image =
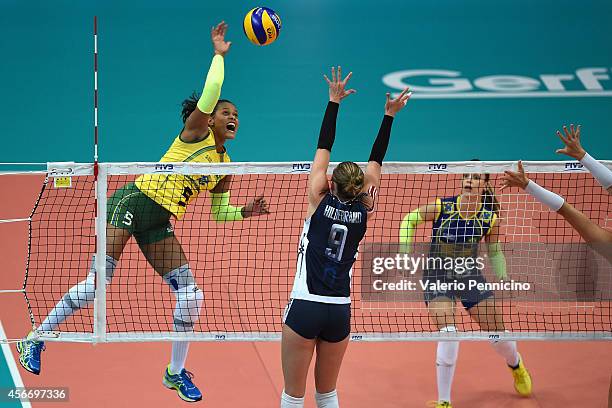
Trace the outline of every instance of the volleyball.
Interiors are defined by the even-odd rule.
[[[264,46],[272,43],[277,39],[281,28],[281,20],[274,10],[266,7],[256,7],[249,11],[244,18],[243,27],[246,36],[253,44]]]

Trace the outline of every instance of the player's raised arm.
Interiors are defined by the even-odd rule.
[[[331,81],[325,74],[324,77],[329,87],[329,101],[324,116],[320,131],[317,147],[308,182],[308,201],[309,205],[308,214],[312,214],[320,202],[325,193],[329,190],[329,184],[327,178],[327,171],[330,159],[331,150],[335,139],[336,125],[336,121],[340,103],[344,98],[351,94],[357,92],[353,89],[346,89],[347,83],[352,75],[351,71],[343,80],[341,68],[339,65],[336,74],[336,69],[332,66],[331,73]]]
[[[225,36],[227,29],[227,24],[223,21],[211,29],[211,38],[214,50],[214,54],[202,93],[197,103],[197,108],[190,115],[185,122],[185,126],[181,134],[181,139],[186,142],[197,140],[208,132],[209,120],[211,114],[216,104],[219,99],[224,78],[224,57],[232,43],[225,41]]]
[[[575,127],[572,123],[569,128],[564,125],[563,128],[563,133],[557,130],[556,134],[566,146],[564,148],[556,150],[556,153],[560,154],[564,154],[579,161],[610,194],[612,194],[612,171],[592,157],[585,151],[581,144],[580,138],[581,136],[581,125]]]
[[[385,113],[376,138],[372,147],[365,174],[364,190],[368,193],[368,200],[374,200],[375,194],[379,187],[382,163],[387,150],[390,138],[393,121],[396,114],[405,107],[412,93],[409,92],[409,88],[405,88],[397,98],[391,99],[390,94],[386,93]],[[370,206],[373,208],[373,201]]]

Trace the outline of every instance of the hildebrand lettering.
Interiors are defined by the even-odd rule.
[[[349,211],[339,210],[327,204],[324,211],[324,216],[333,220],[342,222],[347,223],[360,223],[362,218],[361,212],[353,212]]]
[[[515,75],[489,75],[471,79],[464,77],[460,71],[446,70],[408,70],[393,72],[386,75],[382,79],[384,84],[398,90],[397,94],[408,85],[414,93],[413,98],[436,99],[471,98],[530,98],[553,97],[612,97],[612,86],[609,82],[611,69],[603,67],[578,68],[573,74],[540,74],[537,78]],[[603,84],[607,84],[608,89],[604,88]],[[568,85],[574,89],[568,90]]]

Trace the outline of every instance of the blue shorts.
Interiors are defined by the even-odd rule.
[[[333,343],[339,342],[347,338],[350,332],[350,321],[351,311],[350,304],[335,304],[323,303],[298,299],[291,299],[286,308],[284,319],[284,323],[301,336],[307,339],[312,339],[319,338],[322,340]]]
[[[469,274],[464,275],[460,275],[444,270],[426,270],[423,276],[423,282],[428,281],[433,282],[437,281],[450,284],[454,283],[464,285],[465,289],[462,290],[452,289],[445,291],[433,291],[428,288],[424,293],[425,303],[428,305],[430,301],[438,297],[445,297],[454,300],[459,299],[466,310],[468,310],[482,301],[493,296],[493,292],[488,290],[484,291],[480,291],[475,285],[470,289],[470,281],[477,284],[486,282],[485,278],[480,271],[475,271]]]

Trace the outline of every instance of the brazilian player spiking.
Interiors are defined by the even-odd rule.
[[[124,248],[131,237],[135,239],[148,262],[169,287],[176,300],[173,313],[173,328],[176,334],[194,332],[204,299],[204,293],[198,285],[181,245],[174,233],[172,219],[180,221],[203,190],[210,193],[212,218],[219,223],[234,221],[268,213],[268,205],[264,197],[257,197],[243,206],[231,206],[230,201],[231,176],[213,175],[149,174],[140,177],[116,190],[108,200],[107,209],[106,284],[110,284]],[[183,102],[181,114],[184,126],[160,161],[162,162],[226,163],[230,161],[225,145],[226,141],[234,139],[239,126],[237,107],[228,100],[219,99],[224,78],[224,61],[231,44],[225,40],[227,25],[222,22],[210,30],[214,54],[201,96],[194,94]],[[90,304],[95,298],[96,260],[94,255],[87,278],[71,287],[34,332],[17,344],[21,366],[35,374],[40,374],[40,357],[45,344],[37,339],[38,333],[57,330],[60,324],[76,311]],[[173,341],[170,361],[163,374],[163,383],[167,388],[175,390],[181,399],[190,402],[202,400],[202,393],[192,381],[192,375],[184,368],[189,346],[188,341]]]

